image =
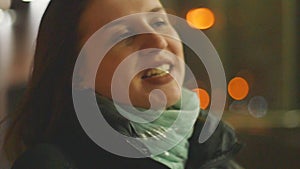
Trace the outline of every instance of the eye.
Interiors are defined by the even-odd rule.
[[[162,18],[155,18],[152,23],[151,25],[155,28],[158,28],[168,25],[168,21],[166,19]]]
[[[163,21],[157,21],[159,22],[155,22],[153,25],[153,26],[158,27],[166,25],[167,23]]]
[[[120,40],[123,39],[124,40],[127,36],[127,38],[131,38],[129,37],[133,34],[130,32],[127,32],[123,33],[117,36],[119,37],[117,37],[119,41]]]
[[[121,31],[116,33],[113,38],[113,40],[112,38],[113,42],[120,42],[118,41],[123,42],[128,42],[130,41],[135,37],[133,36],[134,34],[132,31],[128,30],[124,31]]]

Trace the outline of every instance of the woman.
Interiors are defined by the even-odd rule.
[[[171,149],[167,149],[164,153],[147,156],[147,158],[131,158],[115,155],[97,145],[89,138],[80,125],[76,116],[72,100],[72,76],[76,60],[82,47],[95,32],[106,24],[116,19],[130,14],[142,12],[155,12],[166,15],[161,3],[157,0],[128,0],[124,1],[114,0],[88,0],[84,1],[78,0],[69,1],[65,0],[52,0],[49,5],[42,19],[38,35],[34,61],[34,69],[23,102],[11,122],[11,126],[6,137],[5,148],[9,159],[14,162],[12,169],[25,168],[42,169],[75,168],[81,169],[90,168],[109,168],[113,169],[122,168],[153,168],[157,169],[164,168],[181,169],[186,168],[190,169],[211,168],[240,168],[237,164],[233,162],[232,157],[241,148],[236,140],[234,132],[221,122],[212,137],[206,143],[198,144],[198,137],[204,121],[200,118],[196,121],[194,113],[192,121],[185,121],[185,125],[191,122],[193,127],[189,132],[180,142]],[[80,91],[92,91],[97,93],[97,101],[104,117],[115,130],[124,135],[132,137],[153,137],[158,136],[153,132],[156,127],[168,128],[165,124],[177,117],[178,110],[195,106],[198,102],[192,93],[186,90],[180,90],[184,76],[183,51],[181,42],[177,40],[178,36],[175,30],[168,22],[166,17],[150,21],[146,16],[139,18],[139,26],[148,29],[151,33],[132,36],[116,44],[104,57],[99,67],[95,80],[95,85],[89,81],[85,69],[80,70],[77,80],[79,89],[88,89]],[[149,95],[155,88],[164,92],[166,109],[162,110],[168,116],[162,116],[163,120],[157,120],[147,124],[130,121],[119,114],[111,100],[115,101],[120,105],[130,105],[143,110],[150,108]],[[159,52],[140,52],[138,57],[128,65],[130,71],[137,73],[131,80],[128,88],[131,102],[121,94],[114,97],[110,90],[113,83],[113,76],[119,64],[132,53],[145,50],[150,48],[160,49],[176,56],[170,58]],[[121,36],[129,34],[129,28],[121,23],[112,28],[105,38],[110,39],[116,34]],[[151,68],[139,71],[138,66],[142,57],[144,62],[152,63]],[[159,106],[162,98],[160,94],[154,94],[151,103]],[[128,79],[128,72],[121,73],[116,82]],[[178,101],[182,98],[183,94],[190,96],[190,100],[181,102],[182,105],[177,106]],[[155,151],[158,147],[151,145],[145,145],[146,150]],[[94,63],[88,56],[84,62],[87,66]],[[128,90],[121,85],[117,86],[120,91]],[[157,33],[167,33],[170,37],[161,35]],[[174,137],[179,133],[173,132]],[[162,64],[161,60],[165,60]]]

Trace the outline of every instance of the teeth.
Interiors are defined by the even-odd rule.
[[[169,71],[170,69],[170,65],[168,64],[163,64],[158,67],[155,68],[163,71]]]
[[[167,64],[163,64],[155,68],[151,69],[148,71],[147,72],[145,76],[145,77],[158,76],[163,76],[169,73],[170,69],[171,69],[171,65]]]

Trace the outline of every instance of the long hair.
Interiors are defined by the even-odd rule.
[[[4,149],[8,158],[11,162],[15,160],[18,155],[28,148],[42,142],[47,142],[53,139],[58,132],[67,127],[71,126],[71,120],[74,115],[74,110],[72,100],[72,75],[74,67],[79,51],[79,34],[78,27],[81,14],[87,5],[88,0],[51,0],[42,18],[39,29],[34,57],[33,70],[24,95],[21,102],[16,111],[8,118],[9,122],[9,127],[4,142]]]

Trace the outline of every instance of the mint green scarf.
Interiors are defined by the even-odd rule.
[[[134,131],[140,138],[142,143],[148,148],[152,155],[151,156],[152,159],[161,163],[167,166],[172,169],[184,169],[185,163],[188,157],[188,149],[189,147],[188,138],[190,138],[193,132],[193,127],[198,115],[200,109],[199,106],[199,101],[197,95],[193,92],[186,89],[182,89],[182,96],[180,100],[173,106],[162,112],[156,111],[152,111],[150,115],[145,114],[142,116],[137,116],[134,114],[130,113],[134,108],[122,105],[115,104],[115,110],[125,117],[131,119],[130,124]],[[103,100],[102,104],[114,104],[110,101],[108,102],[106,98],[99,96],[98,95],[98,99]],[[136,110],[141,111],[147,111],[141,108],[136,108]],[[154,116],[159,118],[152,121],[150,119]],[[105,106],[114,107],[109,105]]]

